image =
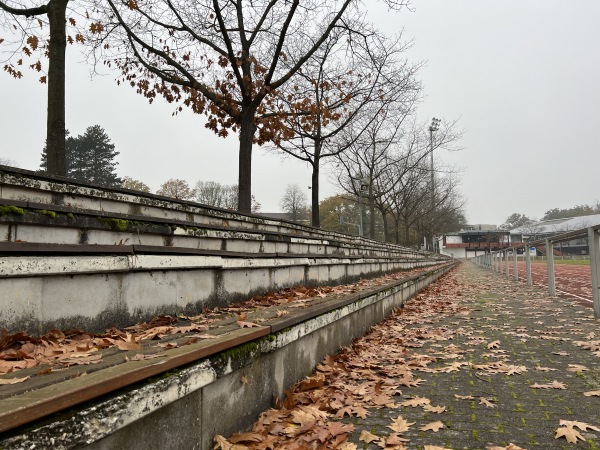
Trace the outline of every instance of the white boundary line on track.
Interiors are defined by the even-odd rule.
[[[574,297],[593,304],[593,300],[588,299],[575,294],[560,290],[555,288],[556,292],[559,293]],[[535,285],[539,287],[543,287],[547,289],[549,289],[547,285],[536,283],[532,283]]]

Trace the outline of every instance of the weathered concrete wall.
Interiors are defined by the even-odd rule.
[[[206,307],[224,306],[256,294],[299,285],[337,284],[396,270],[432,265],[438,262],[425,260],[315,259],[305,258],[263,259],[173,255],[134,255],[130,256],[26,257],[0,257],[0,327],[13,332],[26,329],[31,333],[42,333],[53,328],[81,328],[91,331],[100,331],[113,326],[122,327],[163,314],[196,314]]]
[[[84,328],[90,331],[101,331],[108,327],[121,327],[149,319],[158,314],[195,314],[207,307],[223,306],[255,294],[298,285],[337,284],[401,269],[430,266],[439,262],[442,258],[394,245],[264,218],[126,190],[113,190],[27,172],[0,168],[0,326],[11,332],[25,330],[37,335],[53,328]]]
[[[371,325],[380,321],[392,310],[447,271],[447,267],[426,274],[284,329],[255,341],[168,373],[164,376],[102,398],[96,401],[51,417],[44,421],[14,432],[0,441],[0,447],[7,449],[42,448],[65,449],[86,447],[91,450],[126,449],[169,449],[178,448],[207,450],[212,448],[212,440],[215,434],[225,435],[248,428],[262,411],[272,406],[274,397],[283,397],[284,391],[297,381],[311,372],[313,368],[325,355],[334,353],[365,332]],[[241,382],[242,374],[249,380],[247,384]]]

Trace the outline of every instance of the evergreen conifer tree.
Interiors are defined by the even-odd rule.
[[[79,180],[114,187],[121,186],[122,181],[115,172],[117,164],[113,159],[120,153],[115,151],[115,147],[103,128],[98,125],[94,125],[87,128],[84,134],[80,135],[75,138],[69,136],[67,130],[66,145],[66,154],[67,176]],[[40,170],[47,172],[47,147],[45,146],[42,152]]]

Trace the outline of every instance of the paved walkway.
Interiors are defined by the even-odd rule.
[[[434,449],[563,449],[600,449],[600,323],[593,319],[592,310],[566,299],[548,297],[544,290],[517,282],[467,262],[420,294],[403,309],[339,355],[324,362],[313,377],[297,387],[293,402],[286,403],[314,416],[303,420],[300,413],[289,412],[273,420],[263,417],[254,427],[255,433],[262,433],[261,443],[235,441],[253,448],[263,448],[267,437],[275,444],[274,448],[319,448],[370,449],[385,448]],[[324,426],[311,437],[309,429],[319,411],[327,411]],[[323,427],[333,431],[332,420],[350,425],[344,442],[340,426],[328,436]],[[284,441],[293,435],[296,441]]]
[[[445,406],[445,411],[439,414],[425,411],[423,407],[400,406],[381,409],[364,420],[351,418],[356,428],[348,439],[360,448],[382,448],[359,440],[363,429],[375,435],[390,435],[389,422],[400,415],[407,421],[416,423],[401,435],[407,439],[406,448],[422,448],[426,445],[455,449],[482,449],[495,446],[509,448],[511,443],[522,448],[556,449],[561,448],[600,448],[600,432],[572,427],[584,440],[577,438],[577,444],[570,443],[564,438],[554,439],[561,420],[583,422],[600,428],[600,397],[585,396],[583,392],[600,391],[600,351],[595,354],[582,346],[582,342],[593,343],[600,349],[600,323],[593,320],[592,310],[562,298],[549,298],[541,288],[531,287],[470,263],[464,263],[451,275],[431,288],[443,290],[448,283],[463,285],[462,295],[456,297],[453,311],[427,323],[416,323],[408,326],[421,328],[423,336],[429,331],[443,332],[450,340],[423,339],[423,346],[417,350],[421,355],[436,354],[442,345],[447,353],[451,344],[452,354],[461,355],[453,361],[469,362],[456,371],[430,373],[419,371],[417,376],[423,380],[419,386],[401,389],[404,398],[416,397],[427,398],[431,405]],[[436,432],[419,430],[422,426],[440,420],[445,427]],[[442,357],[428,368],[448,367],[451,360]],[[537,384],[547,388],[531,388]]]

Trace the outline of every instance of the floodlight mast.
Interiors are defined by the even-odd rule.
[[[434,174],[433,137],[434,132],[438,131],[441,120],[434,117],[429,127],[430,137],[430,166],[431,188],[431,211],[435,210],[435,183]],[[432,231],[432,251],[435,251],[435,238]]]

